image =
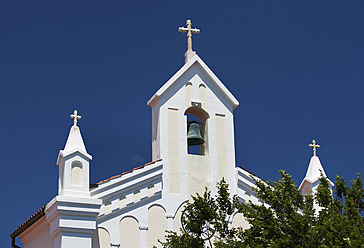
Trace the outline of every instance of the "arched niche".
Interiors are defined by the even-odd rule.
[[[204,108],[206,107],[207,96],[206,91],[206,85],[202,83],[199,86],[199,96],[201,103],[201,107]]]
[[[92,235],[92,248],[111,248],[110,242],[110,235],[108,231],[106,229],[98,227]]]
[[[233,217],[231,227],[239,228],[240,226],[242,229],[246,229],[250,228],[250,225],[243,215],[242,213],[237,212]]]
[[[182,228],[181,219],[182,213],[185,208],[186,205],[188,201],[185,201],[180,205],[176,211],[175,216],[174,214],[173,225],[173,231],[178,232],[176,233],[181,234],[181,230],[180,229]]]
[[[119,198],[119,207],[122,208],[126,206],[126,197],[123,195],[122,194]]]
[[[123,218],[122,218],[119,225],[120,225],[119,232],[120,230],[120,248],[140,248],[140,234],[139,223],[136,218],[135,218],[131,216],[127,216]]]
[[[166,216],[166,212],[164,208],[162,206],[158,205],[152,205],[148,210],[148,221],[147,242],[147,247],[163,247],[158,243],[158,239],[162,241],[166,240],[165,239],[166,232],[164,231],[168,229],[168,224]]]
[[[74,186],[83,186],[83,175],[82,170],[83,170],[81,162],[75,161],[71,163],[71,185]]]
[[[203,138],[205,142],[202,145],[188,146],[188,154],[203,155],[207,155],[208,139],[207,125],[208,123],[207,122],[210,117],[208,113],[203,109],[200,107],[196,106],[192,106],[192,107],[187,108],[184,114],[187,118],[187,133],[190,125],[193,121],[194,122],[198,123],[200,129],[200,133]]]
[[[141,194],[140,190],[136,189],[134,192],[134,202],[137,202],[141,200]]]
[[[112,202],[110,201],[106,201],[105,204],[105,209],[104,207],[105,214],[107,214],[111,212],[112,210]]]
[[[154,195],[155,191],[155,187],[154,184],[149,184],[148,187],[148,196],[150,196]]]

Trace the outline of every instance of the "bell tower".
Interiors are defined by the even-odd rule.
[[[224,177],[231,187],[231,192],[235,194],[235,188],[231,185],[235,185],[235,155],[233,110],[240,104],[218,78],[192,49],[192,33],[199,33],[200,29],[191,29],[192,22],[188,19],[186,28],[181,27],[178,31],[187,32],[187,45],[188,49],[185,55],[185,65],[156,92],[148,102],[152,109],[152,142],[153,160],[163,158],[164,170],[164,189],[167,193],[189,195],[196,193],[203,193],[206,186],[214,192],[216,183]]]

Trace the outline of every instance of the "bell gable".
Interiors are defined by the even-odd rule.
[[[169,99],[188,82],[193,81],[197,77],[212,90],[215,95],[225,104],[227,108],[235,109],[239,104],[237,100],[232,94],[213,72],[209,68],[196,53],[177,73],[176,73],[154,94],[147,103],[148,106],[152,106],[158,101],[165,100]]]

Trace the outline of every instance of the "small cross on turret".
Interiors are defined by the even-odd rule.
[[[187,50],[185,54],[185,62],[187,62],[189,58],[190,58],[197,53],[192,50],[192,33],[197,34],[201,33],[200,32],[200,29],[190,27],[192,26],[191,20],[187,20],[186,24],[187,28],[183,27],[179,27],[178,31],[182,33],[187,33],[186,38],[187,36]]]
[[[74,110],[74,113],[70,115],[70,118],[75,120],[72,121],[74,122],[74,126],[77,126],[77,120],[82,118],[81,117],[81,116],[76,114],[78,113],[77,110]]]
[[[316,144],[316,141],[314,140],[313,139],[312,144],[307,145],[311,148],[313,148],[313,156],[316,156],[316,148],[320,148],[320,145]]]

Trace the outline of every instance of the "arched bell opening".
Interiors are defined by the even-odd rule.
[[[187,119],[187,140],[188,154],[201,155],[207,155],[207,120],[209,119],[209,115],[206,111],[199,107],[194,106],[187,109],[184,114],[186,115]]]

